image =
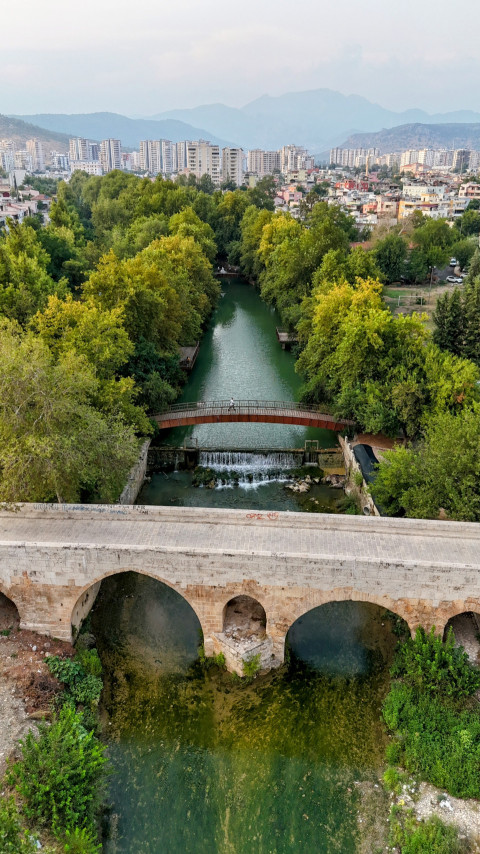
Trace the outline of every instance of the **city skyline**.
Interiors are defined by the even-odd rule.
[[[261,6],[246,0],[240,15],[237,7],[221,6],[218,0],[206,0],[202,5],[186,0],[168,8],[146,0],[138,17],[127,0],[86,0],[76,15],[64,16],[59,0],[46,0],[41,4],[27,0],[19,7],[8,8],[8,40],[0,59],[4,90],[0,110],[5,113],[115,111],[134,116],[147,116],[175,108],[189,108],[218,101],[237,108],[266,93],[275,96],[286,92],[323,88],[359,95],[396,111],[416,107],[433,111],[480,110],[478,79],[480,71],[476,34],[480,16],[475,0],[458,0],[454,10],[447,0],[424,0],[420,7],[412,0],[405,0],[393,26],[391,11],[379,0],[343,0],[341,21],[334,19],[327,4],[306,0],[296,20],[285,0],[265,0]],[[461,39],[455,35],[455,21],[469,23],[461,28]]]

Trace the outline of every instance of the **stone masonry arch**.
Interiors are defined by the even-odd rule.
[[[225,604],[241,594],[258,600],[266,611],[266,639],[271,645],[270,666],[283,662],[285,636],[293,622],[308,610],[333,601],[368,601],[403,617],[412,632],[421,624],[428,632],[433,625],[440,634],[451,616],[468,611],[480,612],[480,526],[468,523],[293,513],[258,513],[241,510],[218,510],[195,508],[89,505],[32,505],[19,505],[15,512],[0,507],[0,589],[17,605],[22,627],[70,641],[72,620],[76,627],[93,602],[96,587],[104,577],[125,571],[141,572],[176,590],[192,606],[203,630],[206,655],[216,652],[218,636],[222,634]]]
[[[205,614],[201,602],[190,597],[189,593],[182,589],[177,585],[165,579],[159,574],[134,566],[121,567],[116,570],[104,573],[83,589],[78,596],[71,610],[71,618],[72,634],[74,638],[80,627],[81,624],[92,608],[101,586],[102,581],[110,577],[121,574],[131,572],[140,574],[152,579],[170,588],[183,598],[192,609],[200,623],[205,637],[204,624],[201,617],[205,618]]]

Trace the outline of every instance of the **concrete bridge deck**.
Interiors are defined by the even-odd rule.
[[[308,610],[329,601],[354,600],[373,602],[404,617],[412,630],[420,624],[442,630],[451,617],[465,611],[480,611],[480,525],[462,523],[273,512],[269,513],[188,508],[94,505],[32,505],[0,510],[0,590],[17,605],[23,627],[70,639],[73,625],[78,626],[90,608],[103,578],[124,571],[137,571],[154,577],[177,590],[193,606],[202,626],[207,651],[218,649],[226,604],[237,595],[249,595],[261,603],[267,615],[267,633],[276,661],[282,660],[285,637],[292,622]]]
[[[314,427],[340,432],[354,425],[353,421],[337,418],[323,411],[321,406],[280,401],[236,400],[233,407],[228,400],[176,404],[164,411],[153,416],[160,429],[169,429],[174,427],[210,423],[241,422],[292,424]]]

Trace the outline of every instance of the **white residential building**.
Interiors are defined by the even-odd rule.
[[[70,160],[70,169],[72,173],[76,171],[83,171],[90,175],[103,175],[103,170],[101,162],[98,160],[88,161],[90,160]]]
[[[280,152],[270,150],[254,149],[247,152],[247,171],[261,177],[272,174],[276,171],[280,171],[281,162],[280,161]]]
[[[72,138],[69,142],[69,156],[72,161],[98,161],[100,158],[100,149],[99,144],[84,138]]]
[[[228,147],[222,149],[222,181],[231,180],[238,186],[242,186],[243,182],[244,173],[243,164],[244,154],[242,148],[226,148]]]
[[[122,149],[120,140],[111,138],[102,141],[100,147],[100,161],[104,172],[107,173],[114,170],[120,170],[122,165],[121,160]]]
[[[26,145],[27,151],[31,158],[33,171],[42,172],[45,170],[45,161],[43,149],[41,142],[36,137],[27,141]]]
[[[50,158],[53,169],[57,171],[70,171],[70,159],[69,155],[61,152],[55,151],[50,151]]]
[[[215,184],[220,183],[220,151],[218,145],[213,145],[209,142],[204,140],[189,142],[186,145],[186,150],[187,160],[186,167],[189,172],[200,178],[204,175],[209,175]]]

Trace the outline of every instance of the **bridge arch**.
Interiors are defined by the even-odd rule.
[[[385,664],[390,661],[399,636],[408,636],[410,632],[408,624],[399,614],[379,603],[365,597],[333,598],[303,612],[290,626],[285,637],[285,656],[294,655],[298,660],[334,674],[349,676],[365,673],[380,654]]]
[[[371,594],[350,589],[322,591],[308,590],[305,594],[295,598],[289,596],[288,611],[277,618],[277,626],[283,630],[285,636],[293,624],[304,615],[314,609],[323,605],[334,602],[363,602],[375,605],[391,613],[405,621],[411,633],[422,623],[421,619],[413,612],[409,603],[402,600],[395,600],[388,596]]]
[[[240,594],[230,599],[223,608],[223,634],[246,638],[256,635],[263,638],[266,634],[267,619],[267,615],[264,607],[258,598],[244,594]]]
[[[76,589],[75,594],[70,603],[70,622],[73,638],[77,634],[83,621],[90,611],[99,592],[102,581],[108,578],[128,573],[135,573],[149,578],[175,591],[190,607],[199,621],[204,638],[206,634],[206,614],[201,602],[193,597],[180,586],[173,583],[154,572],[134,566],[125,566],[117,569],[101,573],[90,583],[82,588],[80,592]]]
[[[11,596],[3,592],[1,585],[0,587],[0,631],[7,631],[12,628],[18,628],[21,620],[19,608]]]

